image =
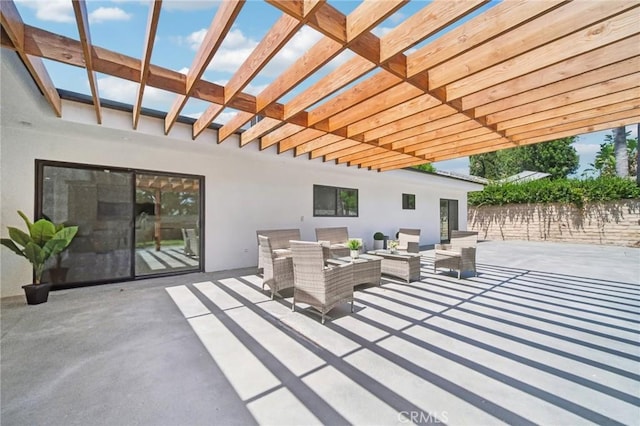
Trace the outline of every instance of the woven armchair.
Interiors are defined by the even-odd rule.
[[[291,254],[289,247],[289,240],[300,240],[300,229],[276,229],[274,230],[260,230],[256,231],[256,236],[262,235],[269,238],[271,249],[277,257],[281,257],[290,256]],[[264,269],[263,262],[263,256],[259,246],[259,238],[258,240],[258,271],[260,272]]]
[[[325,266],[325,258],[321,244],[314,242],[291,241],[291,246],[293,257],[294,283],[294,291],[292,311],[295,311],[296,302],[305,303],[320,311],[323,325],[325,321],[325,314],[338,304],[344,302],[351,302],[351,312],[353,312],[353,264]]]
[[[475,276],[477,276],[476,265],[476,249],[478,233],[471,231],[455,231],[451,231],[450,244],[435,244],[434,274],[437,268],[447,268],[458,271],[458,279],[460,279],[462,271],[473,271]]]
[[[259,234],[259,248],[261,252],[263,263],[263,291],[267,285],[271,290],[271,299],[273,299],[276,293],[281,290],[293,287],[294,283],[293,264],[291,256],[279,256],[272,248],[269,238]]]
[[[331,255],[335,257],[340,257],[349,256],[350,250],[347,245],[347,244],[350,239],[354,239],[360,241],[362,247],[363,242],[361,238],[350,238],[348,234],[348,227],[330,227],[328,228],[315,228],[317,242],[328,242],[331,251]]]
[[[405,251],[409,253],[419,253],[420,229],[412,229],[400,228],[398,235],[398,245],[397,249],[401,251]]]

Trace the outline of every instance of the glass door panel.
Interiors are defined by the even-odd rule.
[[[42,196],[41,213],[54,222],[78,226],[78,232],[69,249],[47,266],[54,269],[53,275],[48,271],[44,278],[53,280],[55,284],[80,283],[114,280],[131,277],[132,265],[131,247],[132,199],[132,173],[107,170],[45,165],[42,169]],[[61,268],[65,272],[61,274],[57,273]]]
[[[451,230],[458,230],[458,201],[454,200],[440,199],[440,240],[444,243],[449,242]]]
[[[200,180],[196,178],[157,174],[136,174],[135,229],[136,276],[180,271],[200,270]]]

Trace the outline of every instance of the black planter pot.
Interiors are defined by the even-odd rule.
[[[51,283],[44,283],[40,284],[31,284],[22,286],[25,292],[26,299],[28,305],[34,305],[43,303],[47,302],[49,293],[51,287]]]

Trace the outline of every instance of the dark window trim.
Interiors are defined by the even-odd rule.
[[[313,184],[313,217],[329,217],[354,218],[359,217],[359,189],[354,188],[339,187],[328,185]],[[320,214],[316,214],[316,187],[328,188],[335,189],[335,202],[336,207],[335,214],[330,214],[324,215]],[[337,215],[338,207],[338,195],[340,190],[355,191],[356,195],[357,202],[356,213],[355,215]]]
[[[415,194],[402,193],[402,209],[405,210],[414,210],[416,209],[415,204]],[[410,202],[411,198],[414,201]]]
[[[72,168],[90,170],[111,170],[115,172],[125,172],[132,173],[134,182],[137,174],[157,174],[175,177],[185,177],[199,180],[200,190],[200,222],[199,224],[201,237],[199,241],[200,247],[199,268],[186,271],[175,271],[163,272],[141,276],[135,276],[135,260],[132,264],[131,276],[129,277],[104,280],[97,280],[73,283],[74,284],[59,284],[53,287],[52,290],[80,287],[111,283],[142,280],[152,278],[159,277],[183,275],[189,273],[204,272],[204,268],[205,250],[204,246],[205,224],[204,216],[205,212],[205,179],[203,175],[196,175],[184,173],[170,172],[146,169],[120,167],[58,161],[35,159],[35,199],[34,206],[35,210],[33,216],[35,220],[42,218],[42,213],[43,186],[39,184],[43,179],[43,172],[45,166]],[[132,225],[130,232],[132,233],[130,241],[135,241],[135,229]],[[135,193],[136,187],[134,183],[132,187],[132,199],[135,200]],[[135,217],[135,202],[132,202],[132,209],[133,217]],[[135,246],[132,246],[132,256],[135,256]]]

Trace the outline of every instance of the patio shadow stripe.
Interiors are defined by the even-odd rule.
[[[637,342],[608,334],[552,320],[523,313],[519,311],[513,311],[503,307],[499,308],[493,305],[486,304],[470,298],[462,300],[459,304],[453,306],[446,310],[440,312],[418,306],[414,303],[405,303],[403,304],[414,309],[419,309],[426,313],[433,315],[437,314],[442,315],[448,310],[453,309],[457,309],[464,310],[461,306],[466,303],[486,307],[490,309],[500,310],[502,312],[509,313],[522,317],[526,317],[538,321],[558,326],[564,328],[568,328],[585,333],[600,337],[609,340],[617,341],[624,344],[636,346]],[[415,299],[430,300],[414,294],[408,293],[396,288],[386,287],[388,291],[402,294]],[[610,352],[616,349],[606,348],[602,346],[596,346]],[[396,300],[389,295],[381,296],[391,300]],[[491,298],[487,296],[482,295],[483,298]],[[627,357],[633,357],[633,355],[624,355]],[[553,332],[545,331],[548,334]],[[615,352],[619,354],[624,352]],[[577,318],[581,321],[584,319]]]
[[[301,403],[318,419],[324,424],[349,424],[346,419],[308,386],[285,365],[261,345],[250,335],[204,294],[198,291],[196,295],[211,311],[225,329],[232,334],[242,347],[258,360],[263,367],[279,381],[278,386],[271,389],[266,389],[261,393],[257,393],[244,402],[256,404],[258,397],[263,398],[269,393],[285,388],[292,392]],[[235,300],[235,303],[259,313],[251,302],[230,292],[230,290],[221,285],[214,284],[227,298]],[[284,333],[295,340],[295,334],[290,332],[286,326],[267,316],[261,315],[262,320],[268,321]],[[297,340],[302,346],[318,355],[305,341]],[[238,369],[238,363],[234,363],[236,369],[246,375],[245,369]],[[214,293],[219,301],[220,292]],[[319,357],[324,360],[324,356]]]
[[[637,310],[632,310],[624,309],[624,306],[635,308],[640,307],[638,305],[625,302],[621,302],[593,297],[587,297],[576,294],[559,291],[553,293],[570,296],[576,296],[576,298],[571,298],[548,294],[547,292],[551,292],[553,291],[539,288],[537,289],[545,292],[537,292],[526,288],[524,289],[518,287],[527,287],[517,282],[513,281],[501,287],[501,289],[507,289],[523,293],[536,295],[541,297],[566,301],[612,310],[634,314],[637,314]],[[605,302],[617,305],[621,305],[621,307],[617,307],[584,300],[582,299],[587,299],[599,302]],[[546,301],[546,299],[538,299],[541,301]],[[521,276],[518,281],[523,280]]]
[[[535,309],[538,311],[573,319],[578,321],[585,322],[630,333],[637,334],[638,330],[602,322],[588,318],[572,315],[565,313],[537,307]],[[532,309],[532,305],[527,305],[511,301],[507,301],[484,294],[480,297],[525,308]],[[413,285],[407,285],[407,287],[411,287],[415,290],[429,294],[441,294],[441,293]],[[412,293],[408,293],[400,289],[392,289],[395,291],[414,297],[420,297]],[[590,314],[596,315],[599,313],[586,310],[583,312]],[[467,299],[460,298],[460,301],[471,301],[471,298]],[[430,287],[437,286],[427,281],[427,283]],[[471,302],[482,305],[482,302],[474,301]],[[607,338],[611,338],[611,334],[606,334]],[[624,343],[635,342],[626,340]],[[426,298],[424,299],[431,301],[430,299]],[[495,290],[495,292],[499,292],[499,290]],[[560,324],[564,325],[567,323],[562,323]]]
[[[481,325],[454,317],[447,314],[444,318],[455,322],[464,325],[507,339],[538,349],[579,362],[640,382],[640,376],[631,372],[617,368],[608,364],[604,364],[581,356],[539,343],[517,337],[511,334],[492,329]],[[391,315],[398,315],[395,311],[390,310],[372,302],[359,300],[361,303]],[[409,318],[402,318],[407,320]]]
[[[505,273],[511,273],[508,271],[513,271],[512,273],[522,274],[524,273],[544,277],[550,279],[558,279],[569,280],[584,285],[598,285],[608,289],[609,288],[618,288],[631,291],[639,291],[637,283],[625,283],[618,281],[590,278],[558,273],[551,273],[543,271],[539,271],[516,268],[511,268],[502,266],[477,263],[477,267],[482,267],[482,269],[499,271]]]
[[[354,343],[354,349],[343,355],[339,356],[331,352],[299,332],[294,328],[282,322],[268,311],[269,304],[262,303],[254,305],[240,295],[237,295],[238,299],[244,303],[250,309],[278,325],[284,332],[296,337],[298,342],[313,351],[329,365],[351,380],[358,384],[389,406],[393,407],[397,412],[404,411],[420,411],[422,407],[419,407],[392,391],[383,384],[378,382],[350,365],[344,361],[343,356],[362,350],[358,345]],[[315,326],[324,328],[343,338],[339,333],[335,333],[330,322],[325,325],[321,325],[318,320],[303,316],[298,312],[295,316],[303,320],[312,322]],[[288,312],[290,308],[290,303],[283,299],[278,299],[268,302],[286,306]],[[261,291],[249,283],[248,287],[255,291]],[[338,423],[329,423],[323,420],[327,424],[342,424],[346,421]],[[228,288],[223,289],[228,292],[233,291]],[[395,415],[393,421],[397,421]]]
[[[387,330],[399,338],[452,361],[499,381],[552,404],[588,420],[600,424],[622,425],[622,423],[573,402],[565,399],[527,383],[504,374],[464,357],[458,355],[401,332],[392,330]],[[384,324],[375,323],[375,326],[385,328]]]

